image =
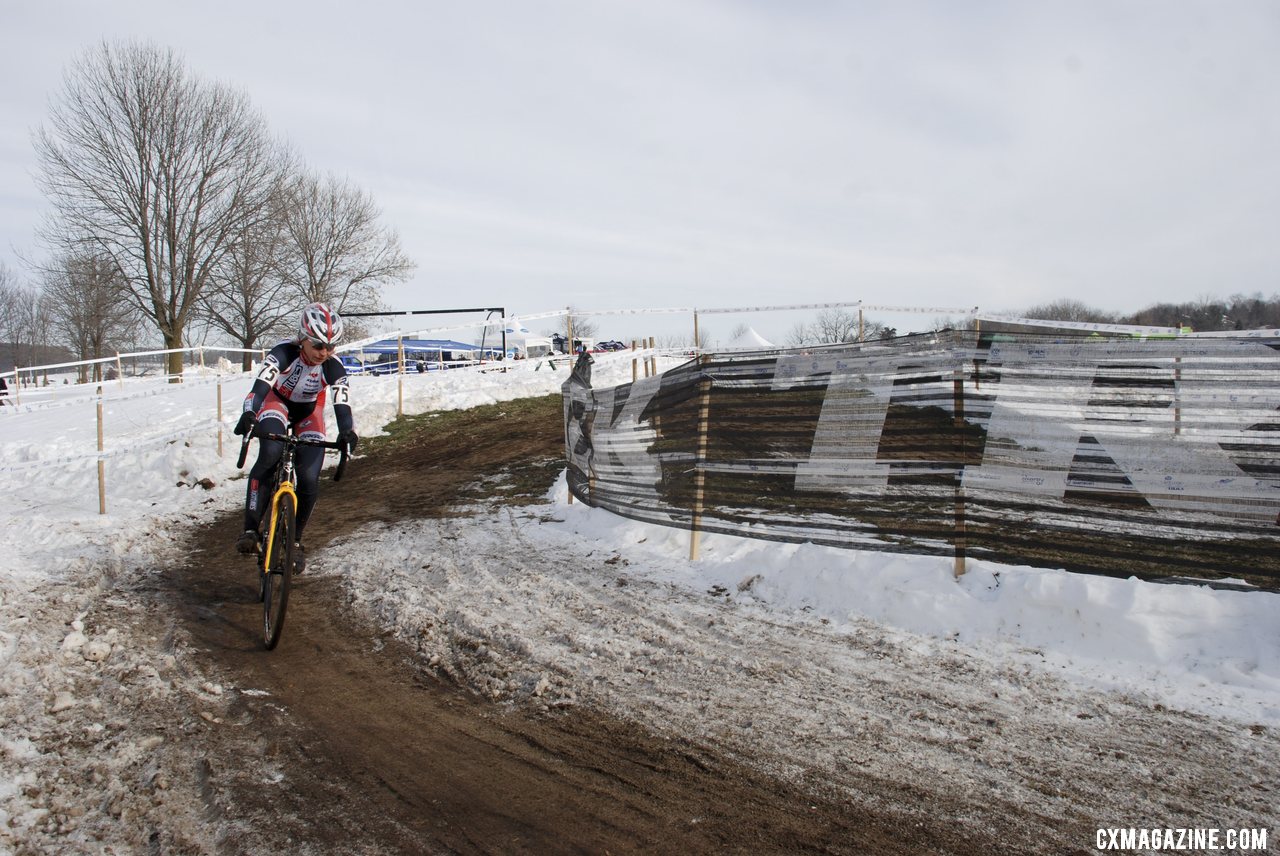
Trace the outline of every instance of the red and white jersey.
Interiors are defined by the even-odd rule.
[[[346,369],[336,357],[330,356],[318,365],[310,365],[303,359],[301,345],[288,340],[277,345],[267,355],[257,375],[257,380],[261,380],[280,397],[296,404],[314,403],[326,387],[334,387],[333,404],[347,404],[349,396]]]
[[[348,379],[345,368],[336,357],[330,356],[318,364],[310,365],[303,359],[301,346],[296,341],[286,341],[275,346],[266,356],[244,405],[245,410],[250,410],[262,417],[269,411],[277,411],[290,423],[295,425],[315,415],[314,424],[323,433],[323,417],[316,404],[323,408],[326,399],[325,392],[329,391],[340,431],[353,428]]]

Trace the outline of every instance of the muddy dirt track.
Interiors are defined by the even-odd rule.
[[[221,832],[222,852],[411,853],[850,853],[991,852],[998,845],[959,833],[940,804],[932,826],[871,814],[842,801],[800,791],[695,743],[656,736],[597,711],[578,707],[552,712],[493,704],[433,674],[411,650],[353,613],[336,579],[301,576],[295,586],[283,640],[273,653],[260,648],[260,612],[251,562],[230,550],[241,522],[230,514],[195,533],[191,561],[160,585],[154,596],[177,605],[168,635],[182,638],[208,668],[242,688],[221,716],[229,726],[193,735],[205,815]],[[544,492],[559,469],[562,439],[558,396],[447,415],[421,430],[365,444],[342,483],[326,480],[305,542],[313,556],[331,539],[371,522],[457,514],[455,506],[484,476],[507,472],[532,493]],[[922,803],[930,795],[890,784],[878,798]]]

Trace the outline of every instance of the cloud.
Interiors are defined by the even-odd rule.
[[[774,303],[778,294],[815,302],[853,296],[878,302],[1021,307],[1064,297],[1129,312],[1158,301],[1276,289],[1280,122],[1280,21],[1271,3],[822,3],[797,4],[698,2],[404,4],[375,0],[357,12],[345,4],[231,2],[216,11],[147,2],[122,11],[82,2],[71,13],[27,10],[5,37],[7,71],[21,91],[5,94],[6,127],[40,122],[39,103],[57,87],[52,57],[63,63],[92,38],[129,33],[176,47],[196,72],[240,86],[315,168],[347,175],[373,193],[419,267],[418,282],[392,292],[423,293],[442,281],[528,312],[590,296],[618,305]],[[18,232],[31,200],[20,193],[0,202],[0,225]],[[31,162],[5,144],[0,177],[11,183]]]

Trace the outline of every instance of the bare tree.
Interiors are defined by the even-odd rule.
[[[201,294],[238,235],[266,213],[276,161],[264,122],[241,92],[193,78],[173,52],[143,43],[101,43],[69,68],[60,98],[53,106],[48,124],[36,132],[34,142],[40,166],[39,180],[55,211],[41,233],[50,244],[77,255],[88,254],[109,258],[129,285],[128,293],[161,334],[166,348],[182,348],[185,330]],[[184,356],[180,352],[168,355],[168,373],[180,374]]]
[[[798,322],[787,332],[784,342],[789,347],[800,347],[811,343],[809,325],[803,322]]]
[[[251,367],[254,351],[271,338],[283,338],[292,332],[293,323],[308,300],[280,275],[285,253],[285,235],[282,196],[277,196],[276,215],[251,224],[237,237],[222,264],[212,274],[210,287],[201,293],[200,305],[203,318],[213,330],[225,335],[245,349],[241,362],[245,371]]]
[[[0,343],[12,343],[14,339],[14,329],[16,321],[16,315],[14,307],[20,289],[15,276],[4,263],[0,261]]]
[[[857,341],[860,333],[865,333],[865,326],[860,323],[859,315],[853,311],[837,308],[821,310],[817,315],[813,324],[816,335],[816,341],[820,343],[843,343]]]
[[[704,326],[700,326],[696,342],[691,331],[683,333],[670,333],[654,337],[655,347],[661,350],[687,350],[692,348],[704,351],[709,351],[713,349],[710,330]],[[642,341],[647,344],[647,337]],[[629,343],[630,340],[623,340]]]
[[[369,194],[331,175],[323,179],[301,172],[288,183],[282,208],[283,237],[281,277],[307,302],[325,301],[341,312],[375,312],[381,309],[379,286],[408,278],[416,266],[402,253],[396,232],[379,225],[380,211]]]
[[[820,311],[813,322],[806,324],[802,323],[795,325],[789,333],[787,339],[788,344],[795,346],[818,344],[831,344],[857,341],[859,333],[859,318],[856,313],[838,308],[831,308]]]
[[[102,257],[62,255],[58,261],[43,272],[43,292],[47,305],[52,327],[60,339],[75,350],[79,360],[92,360],[104,358],[112,346],[131,338],[139,321],[138,311],[134,303],[120,300],[121,293],[128,288],[112,261]],[[93,379],[102,379],[101,363],[93,366]],[[88,367],[81,367],[80,382],[89,381]]]
[[[962,316],[958,318],[953,316],[936,316],[931,319],[926,332],[941,332],[947,330],[974,330],[976,321],[973,316]]]
[[[559,328],[557,332],[568,339],[571,335],[575,339],[593,339],[596,335],[598,330],[597,323],[588,316],[567,314],[561,318]]]
[[[696,339],[690,335],[691,344],[694,348],[700,351],[711,349],[711,329],[704,324],[699,325]]]
[[[1025,317],[1035,319],[1095,323],[1113,323],[1117,320],[1113,314],[1089,306],[1078,300],[1068,298],[1034,306],[1024,312]]]
[[[23,286],[7,269],[0,266],[0,336],[7,345],[14,366],[40,364],[47,353],[46,345],[50,340],[50,319],[47,303],[39,291]]]

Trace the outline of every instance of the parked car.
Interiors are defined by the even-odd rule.
[[[356,375],[365,373],[366,369],[360,359],[350,354],[338,354],[338,358],[344,367],[348,375]]]
[[[393,374],[398,372],[399,366],[398,358],[394,355],[382,355],[378,360],[367,364],[366,370],[371,373],[377,375]]]
[[[399,358],[396,353],[380,354],[377,360],[366,365],[366,370],[374,375],[396,374],[399,370]],[[405,372],[424,372],[428,370],[428,364],[421,354],[411,353],[405,353]]]

